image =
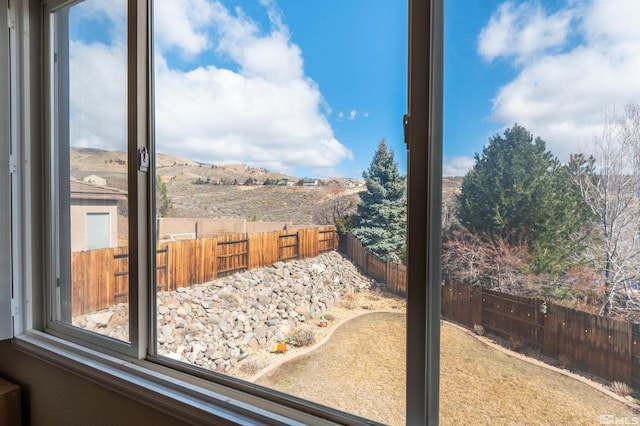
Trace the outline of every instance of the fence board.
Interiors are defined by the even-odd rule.
[[[317,257],[319,254],[319,228],[309,228],[305,229],[298,229],[298,242],[299,246],[298,253],[298,258],[303,259],[313,257]]]
[[[389,262],[387,272],[386,283],[390,292],[406,297],[407,293],[407,287],[406,266],[402,264],[394,262]]]
[[[482,324],[485,330],[502,337],[517,339],[522,343],[537,349],[542,349],[544,345],[544,323],[540,308],[543,300],[506,294],[487,290],[482,290]]]
[[[640,389],[640,324],[632,324],[631,351],[632,360],[631,361],[631,386],[636,389]]]
[[[253,269],[266,266],[271,265],[279,260],[282,260],[279,255],[278,241],[281,233],[287,233],[287,231],[281,231],[277,232],[252,234],[249,237],[249,269]]]
[[[618,380],[628,383],[632,383],[632,327],[630,323],[603,317],[576,310],[555,305],[551,305],[549,311],[550,322],[555,322],[554,327],[556,341],[552,343],[557,350],[557,357],[565,363],[582,370],[587,371],[609,380]]]
[[[455,283],[448,281],[442,289],[442,316],[471,328],[482,323],[482,292],[480,288]]]
[[[284,231],[279,235],[278,242],[278,260],[282,261],[292,259],[298,259],[298,248],[299,244],[298,237],[298,233],[292,233],[289,231]]]
[[[365,270],[366,274],[381,282],[385,282],[387,274],[387,261],[386,261],[371,253],[367,253],[366,260],[366,268]]]
[[[357,239],[357,238],[350,233],[340,239],[340,246],[346,256],[350,258],[365,274],[370,276],[381,282],[385,283],[388,291],[403,296],[407,296],[407,281],[406,266],[400,263],[386,261],[367,251]]]
[[[248,270],[249,263],[248,259],[249,255],[249,238],[235,239],[228,238],[226,241],[218,241],[217,244],[216,254],[217,264],[217,276],[218,278],[234,274],[234,273]]]
[[[446,318],[470,327],[476,324],[481,324],[487,332],[507,338],[514,337],[524,343],[542,350],[545,354],[559,360],[563,364],[598,376],[611,381],[617,380],[640,387],[640,325],[599,316],[549,303],[545,304],[546,312],[539,307],[543,303],[540,299],[504,294],[487,290],[482,290],[461,284],[446,282],[442,294],[442,315]],[[472,290],[477,292],[475,297],[471,297]],[[480,310],[478,318],[478,305]]]
[[[168,263],[169,259],[168,255],[169,247],[170,246],[166,245],[163,247],[158,247],[156,253],[156,287],[157,291],[167,291],[169,279],[168,274]]]
[[[350,233],[346,235],[346,245],[347,249],[346,253],[349,258],[358,266],[364,271],[366,270],[366,252],[361,243]]]
[[[329,228],[320,228],[319,231],[318,249],[319,253],[323,253],[329,251],[333,251],[337,249],[338,243],[337,231],[333,227]]]
[[[279,241],[281,235],[294,234],[296,246],[289,249],[298,258],[313,257],[332,246],[337,247],[334,227],[313,227],[311,228],[299,228],[295,231],[279,231],[248,235],[244,234],[227,235],[193,240],[185,240],[169,242],[158,246],[156,257],[156,283],[158,291],[170,291],[216,279],[220,271],[224,274],[242,270],[269,266],[282,259],[279,253]],[[71,290],[72,316],[104,309],[118,302],[127,302],[129,284],[127,247],[114,248],[71,253]],[[237,240],[246,240],[245,245],[224,243]],[[325,236],[320,239],[321,231]],[[328,236],[333,234],[333,240]]]

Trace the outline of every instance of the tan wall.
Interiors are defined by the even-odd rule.
[[[159,240],[170,239],[172,235],[189,234],[195,234],[197,238],[204,238],[222,235],[235,234],[270,232],[283,230],[285,226],[289,226],[287,222],[248,222],[244,219],[219,219],[197,218],[158,218],[158,233],[157,237]],[[300,228],[308,228],[308,226],[304,226]]]
[[[242,219],[226,219],[222,220],[216,219],[198,219],[196,227],[198,238],[203,238],[228,234],[243,234],[248,232],[246,225],[246,220]]]
[[[0,377],[21,386],[22,412],[23,424],[28,425],[48,426],[67,425],[90,425],[94,426],[107,425],[136,425],[181,426],[187,423],[128,398],[107,388],[95,384],[73,374],[68,373],[56,367],[27,355],[12,348],[10,341],[0,341]]]
[[[86,217],[87,213],[109,213],[110,217],[110,247],[116,247],[118,240],[118,228],[117,205],[111,202],[107,202],[101,205],[97,204],[99,201],[91,205],[82,204],[72,201],[70,210],[71,222],[71,251],[82,251],[87,249],[87,221]]]
[[[290,231],[294,233],[300,230],[308,229],[313,228],[324,228],[330,226],[328,225],[288,225],[286,229],[286,230]]]
[[[285,228],[290,226],[290,224],[286,222],[247,222],[246,227],[247,225],[247,233],[251,234],[256,233],[270,232],[284,230]],[[310,226],[305,226],[306,229]]]
[[[178,234],[188,234],[196,232],[196,223],[197,219],[189,218],[158,218],[157,223],[157,239],[168,239],[171,235]]]

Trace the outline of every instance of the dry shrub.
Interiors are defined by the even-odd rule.
[[[382,295],[382,291],[378,288],[377,287],[369,291],[368,298],[374,301],[377,301],[381,299]]]
[[[357,297],[354,292],[353,287],[349,287],[346,293],[344,294],[343,299],[343,303],[346,308],[350,310],[354,309],[357,305]]]
[[[443,242],[442,265],[443,276],[445,280],[450,280],[484,288],[494,289],[511,294],[518,293],[523,285],[531,281],[537,281],[539,277],[525,271],[531,256],[526,244],[511,246],[506,241],[498,239],[492,239],[487,236],[473,234],[464,228],[460,229],[453,229],[447,233]]]
[[[592,313],[595,313],[606,297],[606,290],[605,279],[599,271],[593,268],[583,267],[574,267],[567,272],[567,282],[572,285],[574,289],[582,295],[581,299],[577,302],[576,307],[581,310]]]
[[[324,315],[325,320],[328,321],[334,321],[336,319],[334,315],[330,313],[328,313]]]
[[[570,357],[564,354],[560,354],[558,357],[558,361],[561,367],[566,368],[567,368],[571,367],[572,363],[572,361]]]
[[[260,360],[256,359],[249,359],[240,365],[240,370],[245,373],[248,374],[252,375],[258,373],[263,367],[262,363]]]
[[[310,328],[300,328],[295,331],[292,336],[293,340],[293,345],[297,347],[309,346],[315,342],[316,338],[315,331]]]
[[[511,349],[517,352],[523,351],[526,347],[526,346],[519,338],[514,336],[510,336],[509,338],[509,342]]]
[[[624,382],[614,381],[610,386],[611,391],[623,397],[625,397],[631,395],[633,391],[633,389],[625,383]]]
[[[473,329],[474,327],[474,331],[477,335],[482,336],[485,334],[485,331],[483,326],[479,324],[474,324]]]

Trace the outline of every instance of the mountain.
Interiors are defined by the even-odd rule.
[[[213,165],[200,163],[169,154],[156,153],[156,175],[166,184],[168,197],[172,200],[174,206],[167,216],[180,217],[240,218],[265,221],[283,221],[298,224],[322,224],[322,211],[331,208],[331,203],[337,198],[342,198],[354,208],[359,201],[357,193],[363,189],[362,182],[344,178],[318,180],[317,186],[297,186],[301,178],[241,164]],[[71,177],[80,180],[93,174],[107,180],[107,186],[127,190],[127,156],[125,152],[82,148],[71,148]],[[354,182],[361,186],[344,186],[348,182]],[[264,181],[281,185],[263,185]]]

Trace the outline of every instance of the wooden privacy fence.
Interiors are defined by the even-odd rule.
[[[206,282],[238,272],[272,265],[273,263],[284,260],[309,258],[337,248],[337,234],[334,227],[301,228],[294,232],[289,230],[255,234],[226,235],[210,238],[177,241],[159,244],[156,251],[156,286],[158,290],[172,291],[178,288]],[[97,311],[128,300],[128,256],[126,247],[113,248],[72,253],[71,259],[72,307],[72,316]]]
[[[372,253],[367,251],[357,239],[357,238],[350,233],[345,236],[345,241],[341,245],[346,256],[362,269],[364,274],[368,275],[377,280],[386,284],[388,291],[402,296],[406,296],[407,287],[406,286],[406,266],[400,263],[384,260]]]
[[[443,286],[442,297],[442,316],[448,319],[470,327],[480,325],[488,332],[537,349],[543,353],[560,361],[563,365],[585,371],[611,381],[621,381],[640,389],[640,325],[603,317],[545,302],[541,299],[509,295],[451,282],[446,282]]]

